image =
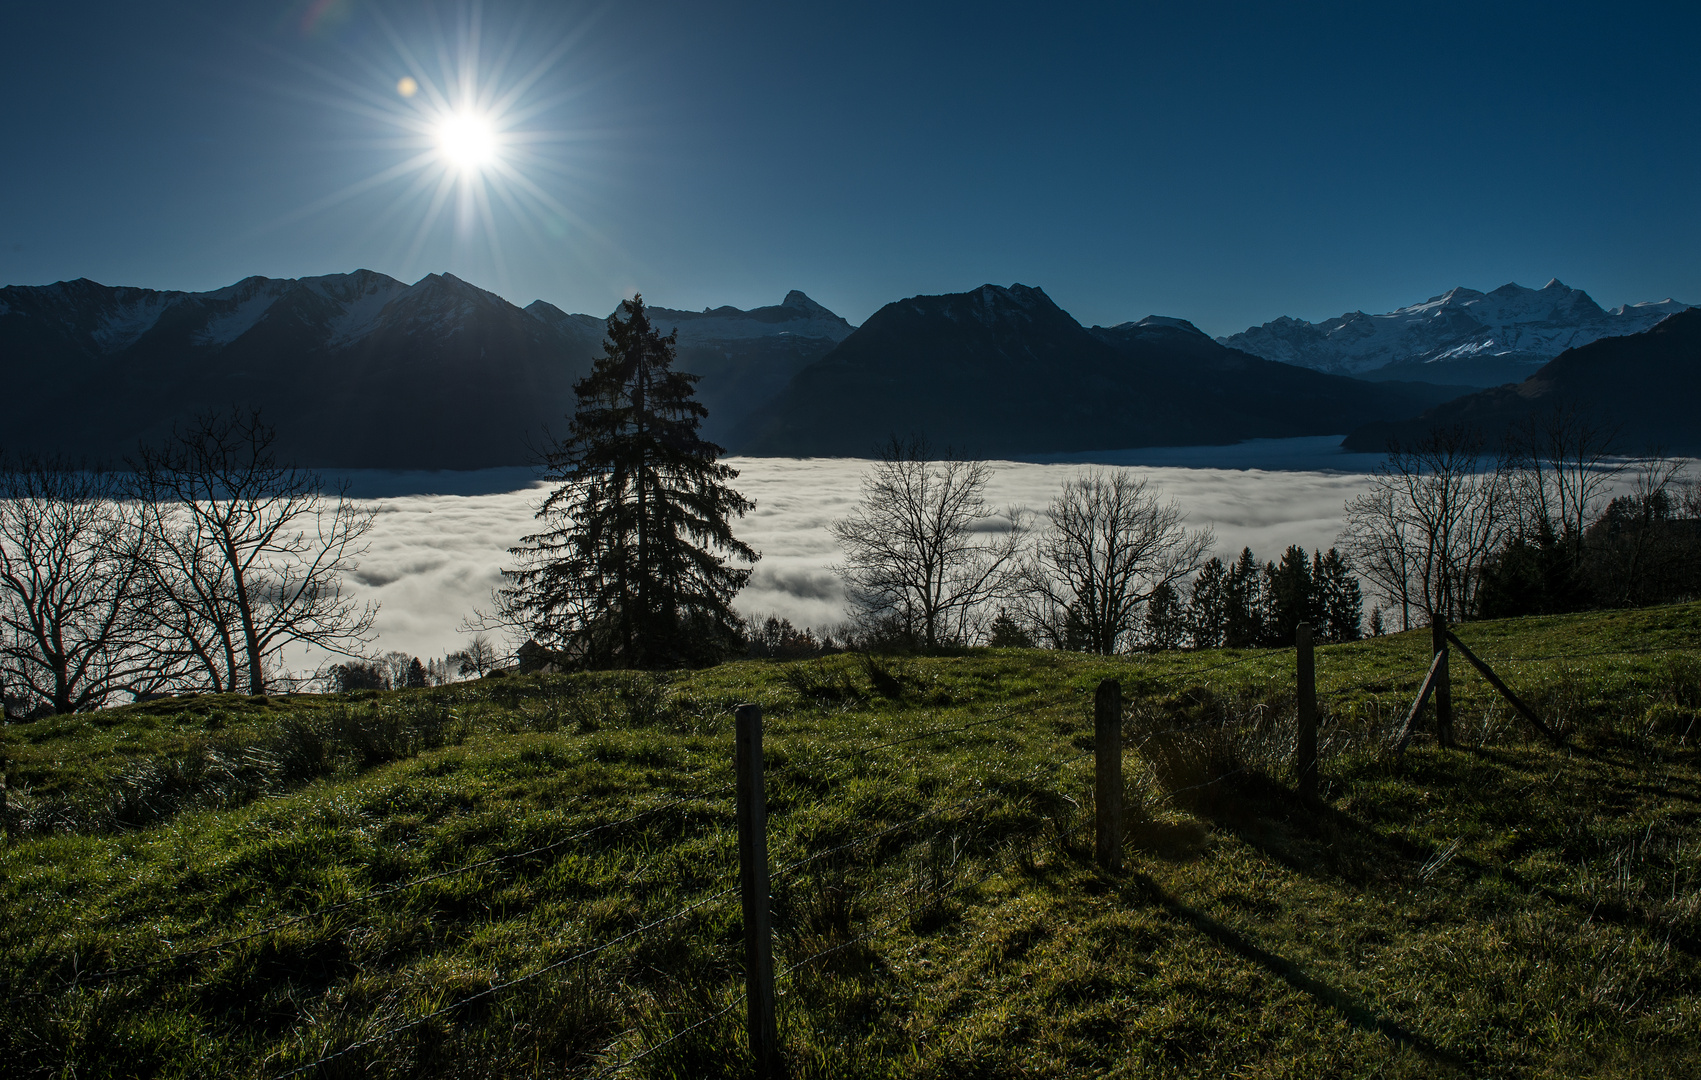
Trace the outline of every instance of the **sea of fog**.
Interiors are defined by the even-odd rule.
[[[430,658],[461,647],[466,637],[456,629],[476,608],[485,606],[513,545],[533,528],[536,505],[546,490],[529,468],[452,472],[359,471],[346,475],[351,496],[377,511],[369,549],[349,584],[360,597],[380,602],[375,647]],[[1227,447],[1162,448],[1048,456],[1040,460],[991,462],[990,504],[1042,509],[1067,479],[1091,468],[1125,470],[1150,482],[1185,510],[1190,526],[1210,526],[1225,557],[1248,545],[1263,559],[1275,558],[1289,544],[1327,548],[1341,530],[1343,504],[1362,489],[1381,456],[1342,453],[1336,437],[1255,441]],[[828,525],[851,511],[871,462],[859,459],[730,458],[727,462],[741,473],[734,486],[756,502],[756,509],[735,525],[735,533],[763,554],[736,606],[746,615],[778,614],[801,626],[833,625],[844,616],[842,591],[829,567],[838,556]],[[321,651],[291,649],[285,659],[290,668],[313,668],[331,658]]]

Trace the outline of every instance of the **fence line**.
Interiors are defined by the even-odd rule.
[[[531,981],[559,968],[589,959],[617,945],[679,919],[719,899],[738,891],[738,886],[729,886],[675,911],[627,931],[599,945],[562,957],[526,974],[491,986],[294,1068],[274,1076],[272,1080],[285,1080],[403,1033],[471,1003]],[[932,809],[895,824],[878,833],[806,857],[785,866],[772,876],[776,879],[830,854],[865,844],[926,819],[970,804],[994,801],[999,794],[989,793]],[[739,1005],[736,998],[732,1003],[629,1059],[596,1074],[601,1077],[623,1069],[685,1035],[729,1013]],[[1036,779],[1047,768],[1054,770],[1091,755],[1087,753],[1057,762],[1045,762],[1022,779]],[[698,796],[651,808],[598,829],[626,823],[670,805],[702,798]],[[544,847],[560,846],[573,838],[565,838]],[[473,865],[488,865],[499,857]]]
[[[1258,652],[1229,661],[1216,664],[1200,669],[1196,669],[1176,674],[1187,677],[1201,675],[1251,662],[1282,656],[1293,651],[1293,647],[1285,647]]]
[[[742,1003],[736,990],[727,1004],[668,1037],[621,1061],[593,1074],[591,1080],[601,1080],[625,1069],[734,1011]],[[791,963],[776,974],[776,981],[787,979],[797,971],[815,962],[878,936],[887,929],[913,917],[913,912],[904,912],[880,920],[859,935]],[[937,898],[959,894],[978,886],[1004,870],[1002,863],[994,862],[978,877],[945,889],[930,890],[921,895],[925,898]],[[984,796],[931,811],[926,815],[918,815],[901,824],[911,824],[923,817],[972,802],[988,800],[994,796]],[[838,847],[808,858],[815,858],[858,845],[860,841]],[[1036,835],[1044,830],[1042,825],[1017,835]],[[1081,826],[1075,824],[1065,834],[1070,836]],[[789,865],[787,871],[796,867],[808,859]],[[947,830],[941,830],[931,835],[944,835]],[[784,870],[775,872],[776,877]]]
[[[128,975],[225,949],[313,919],[318,919],[443,879],[555,851],[596,834],[628,825],[678,806],[720,798],[738,787],[728,785],[702,793],[672,798],[630,814],[527,849],[493,855],[461,866],[434,872],[280,920],[253,931],[138,964],[76,975],[72,982]],[[274,1076],[273,1080],[286,1080],[392,1038],[473,1003],[527,983],[571,964],[586,962],[623,943],[631,941],[740,891],[740,886],[732,884],[593,946],[579,948],[520,976],[498,982]],[[1018,804],[1022,796],[1003,790],[985,790],[956,801],[933,807],[871,833],[798,858],[776,869],[761,887],[765,889],[815,863],[879,841],[946,814],[961,813],[956,823],[915,838],[907,847],[933,842],[956,828],[967,829],[970,837],[983,835],[976,825],[983,809],[1003,799]],[[930,902],[977,887],[1004,870],[1004,850],[995,846],[981,875],[948,888],[900,890],[893,899],[907,909],[878,920],[856,936],[796,960],[777,973],[781,981],[824,958],[875,938],[915,915],[917,902]],[[883,750],[972,731],[1012,719],[1003,711],[968,723],[938,728],[811,760],[818,763],[864,760]],[[1135,732],[1131,740],[1115,739],[1115,765],[1124,746],[1143,747],[1154,738],[1200,731],[1233,729],[1267,722],[1261,713]],[[737,994],[728,1004],[654,1044],[593,1074],[600,1078],[620,1072],[737,1009]],[[1697,651],[1692,648],[1671,648],[1606,650],[1539,657],[1504,657],[1496,662],[1549,662],[1597,657]],[[1069,758],[1043,761],[1024,775],[990,782],[1000,787],[1058,777],[1062,769],[1099,751],[1089,750]],[[1174,673],[1176,678],[1191,678],[1254,662],[1285,657],[1293,648],[1254,653],[1198,670]],[[1265,764],[1250,761],[1206,780],[1163,792],[1164,801],[1226,781]],[[998,838],[1007,841],[1030,838],[1045,831],[1046,819]],[[1101,858],[1107,826],[1120,847],[1121,825],[1099,822]],[[1084,824],[1084,815],[1058,831],[1065,844]],[[765,808],[765,789],[758,766],[756,795]],[[1101,694],[1116,683],[1107,679],[1099,685]],[[765,911],[772,900],[771,890],[761,900]],[[760,714],[756,712],[756,732],[760,739]],[[1307,669],[1302,662],[1298,675],[1304,679]],[[768,842],[761,841],[764,861]]]
[[[862,934],[793,962],[777,974],[779,978],[786,978],[800,969],[823,958],[878,936],[884,930],[913,917],[913,911],[890,916],[878,922]],[[958,894],[978,886],[1004,870],[1002,863],[994,861],[981,875],[965,883],[946,889],[930,891],[932,896],[940,897]],[[1007,839],[1028,838],[1042,834],[1045,826],[1042,824]],[[1083,826],[1078,821],[1060,834],[1066,842]],[[943,831],[934,835],[943,835]]]
[[[1616,649],[1532,657],[1483,657],[1498,663],[1517,662],[1521,663],[1544,662],[1612,656],[1641,655],[1657,655],[1677,652],[1695,653],[1701,650],[1694,646],[1671,646],[1649,649]]]
[[[823,765],[854,761],[866,758],[876,751],[927,739],[976,729],[1010,719],[1006,713],[1001,713],[965,724],[931,730],[853,750],[840,751],[809,758],[807,763],[811,765]],[[789,760],[786,767],[791,767]]]
[[[844,851],[865,845],[906,828],[920,821],[973,804],[991,802],[1000,798],[1003,793],[995,791],[968,797],[957,802],[932,808],[891,825],[877,832],[839,844],[831,848],[802,857],[773,871],[771,877],[776,880],[806,865]],[[1054,762],[1046,762],[1023,776],[1015,778],[1012,782],[1033,781],[1039,779],[1042,771],[1048,768],[1056,770],[1094,755],[1092,750]]]

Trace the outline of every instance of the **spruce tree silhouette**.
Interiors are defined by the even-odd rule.
[[[510,550],[521,562],[502,598],[537,640],[570,666],[652,668],[716,662],[740,646],[740,621],[729,605],[751,572],[731,561],[755,562],[759,555],[732,534],[730,522],[755,506],[727,484],[739,474],[718,460],[724,451],[697,433],[707,410],[693,397],[697,376],[674,371],[675,336],[656,333],[639,296],[624,302],[608,322],[608,337],[591,373],[575,386],[577,405],[567,441],[554,443],[545,453],[546,479],[558,484],[539,509],[538,518],[549,526]]]

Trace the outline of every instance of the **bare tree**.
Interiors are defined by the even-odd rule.
[[[162,674],[139,651],[144,629],[140,618],[145,535],[118,505],[113,477],[102,471],[41,459],[0,463],[0,668],[8,693],[24,692],[46,701],[59,714],[101,707],[115,690],[144,690],[156,685]]]
[[[483,633],[475,633],[465,649],[449,655],[447,660],[454,665],[461,676],[475,676],[481,678],[495,667],[499,659],[496,649],[487,635]]]
[[[1504,542],[1512,523],[1507,466],[1503,458],[1486,454],[1479,433],[1457,428],[1434,431],[1410,448],[1392,447],[1384,464],[1371,477],[1370,491],[1347,502],[1347,526],[1340,540],[1390,602],[1418,602],[1431,619],[1438,614],[1453,622],[1471,613],[1486,559]]]
[[[388,686],[394,689],[400,689],[408,686],[411,663],[414,659],[409,653],[392,650],[386,652],[376,659],[376,664],[384,673]]]
[[[201,414],[160,445],[143,447],[136,462],[134,497],[149,509],[152,533],[165,552],[154,579],[167,622],[180,633],[167,648],[194,659],[207,683],[233,688],[245,681],[250,693],[265,693],[267,662],[293,641],[351,655],[370,639],[376,604],[361,604],[343,593],[342,576],[356,568],[375,514],[357,509],[340,491],[327,495],[319,475],[279,463],[274,452],[275,431],[255,411]]]
[[[1401,510],[1398,486],[1379,477],[1373,480],[1370,490],[1346,504],[1346,526],[1337,541],[1351,558],[1361,575],[1390,606],[1399,610],[1402,630],[1412,629],[1412,609],[1418,602],[1417,568],[1420,545],[1414,537],[1414,523]]]
[[[133,490],[130,505],[150,538],[149,557],[142,564],[146,597],[142,615],[149,625],[148,650],[159,669],[173,673],[173,684],[216,693],[235,691],[245,669],[246,652],[241,635],[241,616],[231,575],[224,572],[224,556],[217,546],[217,538],[187,507],[174,501],[138,496]]]
[[[845,560],[834,568],[844,581],[853,611],[864,631],[891,628],[913,645],[930,649],[975,638],[987,604],[1007,594],[1015,583],[1024,528],[1014,512],[1001,515],[990,509],[983,495],[992,470],[983,462],[933,459],[924,441],[893,439],[862,483],[862,499],[851,515],[831,525]]]
[[[1682,525],[1686,461],[1657,452],[1625,466],[1632,473],[1629,490],[1609,503],[1604,513],[1591,524],[1585,547],[1586,572],[1597,601],[1614,606],[1637,606],[1668,601],[1673,597],[1691,595],[1701,577],[1696,558],[1698,548],[1693,530]]]
[[[1106,473],[1094,471],[1069,480],[1044,513],[1047,523],[1026,576],[1037,626],[1054,647],[1073,648],[1109,655],[1131,646],[1142,607],[1157,591],[1174,586],[1197,572],[1215,539],[1209,529],[1189,530],[1184,525],[1185,515],[1174,501],[1164,501],[1156,489],[1124,472]]]
[[[1613,458],[1617,430],[1593,420],[1573,404],[1530,416],[1511,430],[1506,446],[1519,529],[1527,536],[1535,536],[1545,529],[1564,546],[1574,569],[1582,558],[1584,534],[1597,516],[1624,464]]]

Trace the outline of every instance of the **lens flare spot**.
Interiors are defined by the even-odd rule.
[[[396,86],[397,93],[404,98],[412,98],[418,91],[419,87],[417,81],[410,76],[404,76],[398,82]]]

